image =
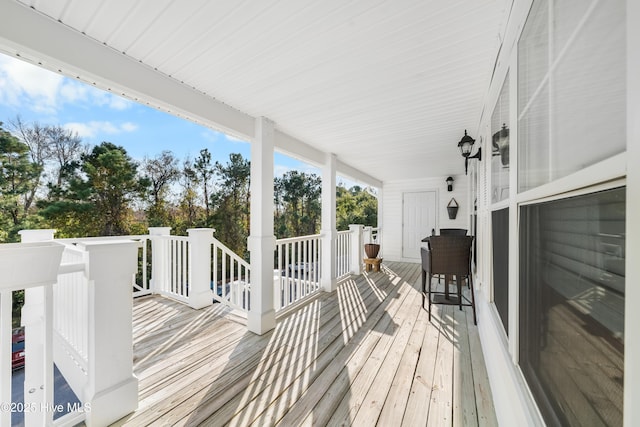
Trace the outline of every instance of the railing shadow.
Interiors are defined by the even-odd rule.
[[[322,294],[298,310],[279,320],[274,330],[260,337],[248,332],[238,340],[219,376],[212,381],[186,420],[185,425],[272,425],[279,421],[283,425],[296,425],[307,422],[323,424],[332,414],[331,408],[336,406],[344,399],[350,399],[348,362],[371,334],[393,335],[399,326],[387,310],[388,306],[398,297],[401,286],[405,291],[413,286],[387,267],[379,273],[365,273],[361,279],[349,277],[343,280],[334,294]],[[320,409],[316,408],[317,396],[325,396]],[[163,417],[162,422],[174,422]]]

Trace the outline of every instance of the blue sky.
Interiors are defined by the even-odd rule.
[[[77,132],[84,142],[93,145],[108,141],[124,147],[133,159],[142,160],[145,156],[153,157],[163,150],[170,150],[179,158],[196,157],[201,149],[208,148],[214,161],[227,162],[231,153],[240,153],[246,158],[250,158],[250,144],[210,129],[114,95],[73,79],[67,78],[18,59],[0,53],[0,121],[4,123],[3,128],[8,129],[8,121],[14,120],[18,114],[25,123],[37,122],[41,124],[59,125]],[[277,153],[275,159],[275,175],[279,176],[291,169],[307,172],[321,173],[317,168]]]

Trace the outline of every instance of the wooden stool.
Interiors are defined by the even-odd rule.
[[[380,270],[380,265],[382,261],[382,258],[364,258],[365,267],[365,271],[372,271],[372,269],[377,272],[381,271]]]

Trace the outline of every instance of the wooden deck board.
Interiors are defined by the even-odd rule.
[[[176,302],[155,296],[141,298],[134,303],[134,370],[140,381],[138,410],[114,424],[119,426],[170,425],[236,425],[240,426],[297,425],[426,425],[497,425],[482,355],[473,355],[481,346],[468,309],[460,312],[456,307],[434,307],[432,322],[421,307],[419,264],[384,262],[380,272],[370,272],[343,280],[335,293],[321,294],[308,304],[278,320],[276,329],[262,336],[251,334],[219,304],[197,311]]]

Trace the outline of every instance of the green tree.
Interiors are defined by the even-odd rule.
[[[149,205],[146,212],[146,218],[149,226],[155,227],[160,226],[167,226],[171,221],[170,208],[168,200],[171,185],[178,179],[180,172],[177,159],[171,151],[165,150],[153,158],[145,158],[142,165],[142,171],[149,183],[148,201]]]
[[[13,120],[9,121],[11,127],[14,132],[28,148],[28,152],[32,162],[38,166],[38,174],[32,178],[28,190],[24,195],[24,208],[28,212],[32,205],[35,201],[37,192],[40,187],[45,170],[45,166],[50,157],[50,152],[48,148],[48,128],[36,122],[31,124],[25,123],[19,115]]]
[[[181,188],[180,197],[178,204],[177,215],[173,224],[176,234],[181,235],[186,235],[186,229],[200,226],[205,224],[201,218],[205,215],[204,210],[198,203],[199,196],[197,190],[199,183],[198,175],[195,169],[194,164],[188,157],[183,163],[180,175],[178,181]]]
[[[194,160],[193,168],[198,178],[198,182],[202,185],[204,204],[206,218],[206,222],[208,222],[210,218],[210,206],[211,180],[214,174],[214,167],[211,161],[211,154],[207,148],[200,150],[200,155]]]
[[[336,225],[338,230],[346,230],[350,224],[362,224],[366,226],[377,226],[377,199],[370,191],[357,186],[347,189],[339,185],[336,190]]]
[[[219,190],[215,195],[215,202],[216,210],[214,216],[214,222],[217,238],[241,256],[245,256],[247,238],[249,233],[250,175],[250,162],[238,153],[231,153],[226,165],[216,161],[215,169]]]
[[[36,186],[42,170],[41,166],[31,160],[28,146],[3,128],[0,121],[0,222],[3,230],[0,235],[0,241],[17,241],[17,231],[24,227],[30,212],[32,190]]]
[[[83,145],[81,139],[76,132],[57,126],[49,126],[46,128],[47,144],[47,148],[50,160],[55,164],[55,182],[59,187],[62,183],[62,177],[64,169],[68,167],[71,163],[80,159],[81,155],[87,153],[89,148]]]
[[[317,175],[294,171],[289,171],[281,177],[274,180],[274,202],[276,206],[275,219],[275,231],[278,238],[315,234],[319,231],[321,211],[320,199],[321,189],[321,180]]]
[[[124,148],[109,142],[103,142],[87,154],[81,156],[80,162],[75,162],[65,169],[61,186],[53,185],[51,189],[52,200],[42,203],[42,214],[53,222],[63,234],[72,236],[121,235],[130,233],[132,226],[132,214],[131,205],[134,200],[142,196],[145,189],[149,184],[148,180],[137,177],[137,164],[127,154]]]

